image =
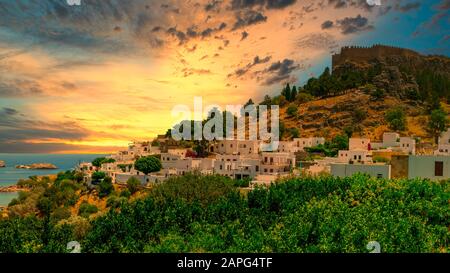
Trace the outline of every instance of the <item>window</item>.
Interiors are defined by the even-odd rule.
[[[441,161],[436,161],[435,164],[435,176],[443,176],[443,162]]]
[[[259,166],[255,166],[256,173],[257,172],[259,172]]]

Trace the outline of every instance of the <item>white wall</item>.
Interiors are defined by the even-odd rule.
[[[433,180],[450,179],[450,156],[428,156],[423,155],[419,156],[409,156],[408,178],[428,178]],[[443,176],[435,176],[435,162],[439,161],[443,163]]]
[[[353,175],[357,173],[364,173],[369,175],[373,177],[381,178],[385,178],[389,179],[391,176],[391,165],[367,164],[343,164],[337,163],[339,164],[331,164],[331,175],[338,177],[348,177]]]

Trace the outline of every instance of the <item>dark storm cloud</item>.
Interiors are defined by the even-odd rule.
[[[343,8],[347,7],[347,1],[345,0],[328,0],[329,5],[331,5],[335,7],[336,8]]]
[[[0,119],[0,125],[1,131],[0,138],[0,142],[23,141],[33,139],[45,140],[52,139],[77,140],[81,140],[89,135],[89,131],[81,127],[75,122],[71,121],[67,122],[48,122],[32,119],[26,116],[14,114],[7,115],[2,115],[2,119]],[[6,113],[5,110],[2,111]]]
[[[341,29],[342,34],[350,34],[368,30],[373,29],[373,26],[369,25],[368,19],[365,17],[361,17],[363,16],[359,15],[355,17],[347,17],[341,20],[338,20],[337,23]]]
[[[119,150],[119,147],[95,147],[83,145],[73,145],[61,143],[29,143],[21,141],[9,141],[7,142],[0,142],[0,150],[4,153],[42,153],[42,154],[63,152],[66,153],[79,153],[83,151],[92,152],[93,147],[98,151],[102,151],[105,153],[110,153]]]
[[[241,9],[252,8],[256,6],[268,8],[266,9],[282,9],[294,4],[298,1],[294,0],[232,0],[231,4],[231,8],[234,9]]]
[[[186,42],[190,39],[197,38],[207,38],[218,32],[222,31],[223,30],[227,27],[226,23],[222,22],[220,25],[215,28],[207,28],[202,30],[198,30],[198,26],[194,25],[190,27],[184,32],[179,30],[175,27],[172,27],[167,30],[167,33],[175,37],[179,40],[180,44],[182,44]]]
[[[284,59],[283,61],[279,61],[271,64],[268,68],[263,71],[257,72],[259,80],[264,80],[263,85],[270,85],[278,83],[289,82],[293,81],[292,72],[293,72],[301,67],[297,64],[295,64],[295,61],[290,59]]]
[[[252,62],[247,64],[245,67],[238,68],[234,73],[228,75],[228,77],[240,77],[244,75],[248,72],[249,72],[251,68],[257,65],[269,62],[270,61],[272,57],[271,56],[267,56],[264,58],[260,58],[259,56],[255,56]]]
[[[18,97],[16,98],[25,97],[32,97],[42,95],[43,91],[38,83],[32,80],[23,80],[25,79],[17,80],[11,80],[7,81],[3,79],[0,79],[0,98],[11,98]]]
[[[212,0],[206,4],[204,8],[206,12],[211,11],[216,11],[218,12],[220,8],[220,6],[222,3],[222,1],[218,0]]]
[[[367,0],[325,0],[328,5],[337,9],[342,9],[350,7],[354,7],[365,10],[370,12],[374,10],[377,10],[381,6],[369,5]],[[386,6],[388,3],[383,2],[383,0],[381,0],[383,6]],[[319,5],[323,6],[322,4]]]
[[[333,27],[334,23],[332,21],[328,20],[324,22],[323,22],[321,26],[322,29],[328,29]]]
[[[269,9],[281,9],[294,4],[296,3],[296,0],[268,0],[267,3],[266,7]]]
[[[163,24],[167,21],[164,14],[156,8],[159,1],[150,2],[143,0],[128,1],[122,0],[107,0],[103,1],[93,0],[83,0],[81,6],[68,6],[64,1],[50,0],[46,1],[36,0],[20,0],[16,1],[0,1],[0,25],[5,30],[22,36],[21,41],[36,41],[58,45],[78,47],[101,52],[133,51],[133,45],[114,38],[113,34],[120,32],[119,30],[127,29],[131,38],[141,41],[148,41],[152,35],[150,31],[156,23]]]
[[[7,115],[9,116],[16,115],[19,113],[16,109],[7,107],[5,107],[1,110],[0,111],[0,116]]]
[[[234,30],[256,24],[266,22],[267,18],[263,13],[256,11],[250,10],[248,10],[237,14],[236,19],[236,21],[232,29],[233,30]]]
[[[245,31],[244,31],[241,33],[241,41],[246,39],[247,37],[248,39],[249,33]]]

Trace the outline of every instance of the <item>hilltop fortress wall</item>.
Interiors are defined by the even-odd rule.
[[[370,47],[351,46],[343,47],[341,50],[341,52],[332,56],[332,66],[333,68],[346,62],[346,61],[361,62],[367,62],[374,59],[384,59],[385,57],[394,55],[406,57],[410,57],[420,55],[416,52],[408,49],[382,45],[375,45]]]

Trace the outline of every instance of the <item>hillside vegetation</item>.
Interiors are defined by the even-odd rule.
[[[390,130],[398,131],[405,135],[416,136],[428,141],[436,137],[440,132],[429,126],[433,110],[435,116],[449,116],[450,88],[450,58],[443,56],[424,56],[406,49],[398,49],[390,50],[389,47],[378,46],[387,50],[384,54],[377,54],[370,56],[377,47],[361,49],[347,48],[342,52],[346,53],[338,58],[333,55],[333,61],[340,60],[333,64],[333,72],[327,67],[319,77],[312,77],[301,87],[286,85],[280,94],[273,97],[266,95],[263,101],[258,104],[265,105],[279,105],[281,109],[281,133],[284,139],[301,136],[321,136],[332,137],[342,134],[370,137],[370,138],[380,140],[383,132]],[[400,112],[406,119],[399,124],[393,124],[385,117],[391,109]],[[448,125],[448,121],[442,120],[441,130]],[[254,104],[251,99],[246,104]],[[369,57],[361,58],[366,53]]]
[[[67,252],[66,244],[74,239],[80,242],[83,252],[368,252],[366,246],[370,240],[380,242],[382,252],[448,252],[450,235],[450,183],[446,182],[433,182],[426,180],[380,180],[362,176],[341,179],[329,177],[313,178],[294,178],[280,182],[268,188],[258,188],[243,196],[230,179],[217,176],[203,176],[189,174],[182,177],[174,178],[154,188],[147,197],[133,201],[124,202],[115,209],[96,217],[70,217],[53,222],[44,215],[31,215],[24,217],[14,217],[0,221],[0,252]]]

